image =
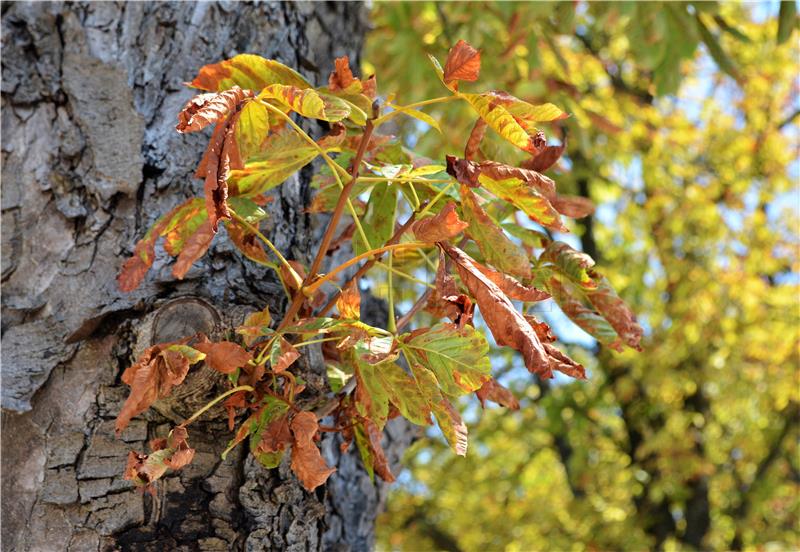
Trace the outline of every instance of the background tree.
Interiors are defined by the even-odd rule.
[[[381,535],[383,546],[399,549],[552,549],[741,548],[772,543],[783,548],[797,546],[800,481],[798,459],[798,219],[797,36],[795,3],[743,6],[702,3],[563,3],[419,4],[378,4],[365,67],[390,65],[395,72],[382,80],[386,90],[411,77],[421,97],[428,97],[426,68],[409,62],[425,51],[441,57],[449,44],[460,37],[481,48],[483,58],[504,60],[483,69],[481,77],[533,103],[545,98],[573,114],[559,126],[567,147],[564,161],[552,171],[560,192],[582,194],[600,204],[596,214],[573,227],[580,239],[560,236],[608,265],[607,275],[647,327],[643,354],[611,353],[574,327],[571,355],[590,366],[590,382],[530,385],[530,377],[508,357],[495,355],[495,364],[508,370],[502,381],[520,393],[521,410],[514,414],[472,405],[474,446],[466,459],[451,457],[438,439],[423,439],[410,450],[411,475],[392,497]],[[447,104],[430,110],[458,151],[469,129],[458,107]],[[417,150],[441,138],[415,122]],[[555,306],[545,317],[560,330],[570,324]],[[503,144],[488,142],[483,150],[490,158]]]
[[[219,461],[230,435],[224,423],[200,423],[189,432],[197,453],[192,466],[165,480],[155,497],[138,495],[122,477],[126,456],[206,402],[219,382],[206,371],[190,377],[177,396],[130,424],[123,441],[114,439],[113,423],[128,393],[119,375],[145,347],[199,331],[218,335],[269,300],[277,313],[283,293],[277,280],[267,271],[248,263],[224,240],[217,240],[207,257],[178,282],[169,275],[168,258],[162,253],[155,262],[156,276],[131,295],[117,291],[116,274],[138,238],[159,217],[202,185],[191,176],[203,150],[204,136],[181,136],[175,132],[176,115],[193,92],[182,85],[203,65],[246,51],[274,58],[300,70],[312,83],[326,80],[336,55],[358,59],[365,23],[361,4],[201,3],[5,3],[2,8],[3,48],[2,314],[3,546],[10,550],[94,550],[108,548],[170,550],[369,548],[383,486],[371,482],[353,452],[344,455],[330,438],[322,446],[328,463],[339,469],[325,488],[307,494],[287,469],[268,471],[246,458],[243,448]],[[311,196],[308,169],[287,181],[271,204],[269,236],[282,250],[305,262],[315,230],[304,210]],[[390,424],[387,453],[393,462],[406,439],[403,426]]]

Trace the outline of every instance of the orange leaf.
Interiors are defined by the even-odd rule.
[[[489,400],[512,410],[519,410],[519,402],[510,390],[501,385],[493,378],[484,383],[480,389],[476,391],[476,395],[481,402],[482,406],[485,407],[485,401]]]
[[[231,374],[238,368],[243,366],[252,359],[252,355],[239,345],[235,343],[227,341],[211,342],[197,343],[194,348],[206,354],[206,364],[211,368],[224,374]]]
[[[464,158],[468,160],[473,159],[478,152],[482,141],[484,137],[487,126],[487,124],[484,119],[478,118],[471,132],[466,145],[465,148]]]
[[[449,201],[439,214],[414,222],[411,229],[419,241],[432,242],[446,241],[459,234],[469,225],[458,218],[458,215],[455,210],[455,202]]]
[[[306,490],[310,492],[323,484],[336,469],[328,467],[322,457],[314,441],[314,437],[318,430],[318,424],[316,416],[312,412],[302,411],[294,416],[290,425],[293,436],[291,467]]]
[[[182,250],[173,268],[173,275],[179,279],[183,279],[193,263],[199,259],[204,255],[211,243],[215,234],[213,230],[210,218],[200,226],[195,233],[190,236],[186,241]]]
[[[329,87],[331,91],[347,89],[352,84],[358,80],[354,77],[349,65],[349,60],[348,55],[340,58],[335,58],[335,69],[329,77]]]
[[[353,280],[348,285],[343,288],[341,293],[337,299],[336,304],[338,310],[341,318],[358,320],[360,317],[360,304],[361,298],[357,283]]]
[[[450,49],[444,68],[443,78],[447,86],[450,86],[451,82],[459,80],[468,81],[476,81],[479,75],[481,61],[480,58],[480,52],[463,40],[459,40],[454,47]]]
[[[365,431],[369,448],[373,459],[373,469],[382,479],[390,483],[395,481],[395,478],[391,472],[388,461],[381,445],[381,440],[382,432],[375,423],[368,419],[362,419]]]
[[[258,262],[268,262],[269,260],[263,246],[255,234],[235,220],[231,220],[226,226],[228,235],[235,247],[247,257]]]
[[[143,240],[138,243],[132,256],[124,263],[121,271],[118,277],[118,286],[121,291],[126,292],[132,291],[138,287],[148,271],[153,262],[155,256],[154,249],[155,236],[152,240]]]

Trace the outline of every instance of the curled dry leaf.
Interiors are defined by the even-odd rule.
[[[190,365],[204,359],[205,355],[199,351],[181,344],[159,344],[145,350],[136,362],[125,370],[122,376],[122,381],[130,386],[130,393],[117,418],[115,426],[118,435],[125,429],[132,418],[145,410],[158,399],[168,396],[174,386],[180,384],[187,375]]]
[[[476,156],[479,151],[480,145],[485,135],[487,124],[484,119],[478,118],[471,132],[466,144],[465,148],[464,159],[471,160]]]
[[[375,472],[386,482],[394,482],[395,478],[391,472],[387,458],[381,445],[382,432],[377,426],[368,419],[362,420],[366,438],[373,462],[372,466]]]
[[[344,56],[335,59],[335,70],[330,74],[328,82],[331,91],[340,90],[345,90],[358,80],[354,76],[349,65],[349,56]]]
[[[252,92],[243,90],[237,85],[228,90],[198,95],[189,100],[178,116],[179,121],[175,129],[180,133],[187,133],[197,131],[224,118],[231,112],[245,99],[253,96]]]
[[[342,319],[360,320],[360,308],[361,298],[357,283],[353,280],[348,283],[342,290],[336,301],[337,308]]]
[[[508,275],[485,266],[477,262],[473,261],[476,268],[485,276],[500,288],[500,289],[508,298],[526,302],[536,302],[545,300],[550,298],[550,294],[534,287],[525,286],[515,279]]]
[[[566,140],[561,145],[555,146],[546,146],[531,158],[526,160],[521,163],[521,168],[538,172],[544,172],[553,166],[560,158],[565,150],[566,146]]]
[[[485,402],[489,400],[512,410],[518,410],[520,405],[518,401],[511,391],[497,382],[493,377],[483,385],[480,389],[475,392],[482,405],[485,409]]]
[[[530,372],[538,374],[544,378],[552,377],[552,369],[560,370],[563,364],[557,359],[552,358],[525,317],[516,310],[510,300],[497,285],[483,274],[473,259],[461,250],[446,243],[439,244],[454,261],[462,280],[479,306],[484,319],[498,344],[509,346],[522,353],[526,366]],[[569,371],[575,373],[575,368],[570,366]]]
[[[596,207],[591,200],[587,198],[579,196],[561,195],[557,195],[550,200],[556,210],[560,213],[571,218],[578,219],[586,217],[594,213]]]
[[[455,210],[455,202],[449,201],[439,214],[414,222],[411,229],[418,240],[430,243],[449,240],[462,232],[469,225],[458,218],[458,215]]]
[[[310,492],[323,484],[336,469],[328,467],[322,457],[314,441],[314,437],[318,430],[318,422],[316,417],[312,412],[302,411],[293,416],[290,426],[293,435],[291,467],[306,490]]]
[[[242,367],[252,359],[252,355],[239,345],[230,341],[212,342],[206,341],[194,345],[194,348],[202,352],[206,355],[205,361],[209,367],[223,374],[231,374],[238,368]]]
[[[459,40],[450,50],[443,71],[443,78],[446,85],[449,86],[455,81],[463,80],[472,82],[477,80],[480,72],[481,58],[480,52],[463,40]],[[457,84],[452,88],[457,89]]]
[[[153,452],[148,455],[138,453],[130,450],[123,478],[133,481],[136,485],[153,493],[153,483],[164,475],[168,469],[177,470],[190,463],[195,455],[195,450],[189,447],[187,440],[188,435],[185,428],[178,426],[172,430],[166,439],[162,438],[152,440],[150,444]]]
[[[642,350],[640,343],[644,333],[643,329],[638,323],[633,312],[617,294],[605,277],[591,271],[593,278],[597,283],[597,287],[592,290],[587,290],[586,294],[594,307],[598,310],[614,329],[623,341],[630,347],[638,351]]]
[[[435,278],[435,288],[429,292],[425,310],[438,318],[446,316],[460,327],[472,323],[474,312],[474,306],[469,297],[459,292],[454,280],[448,269],[448,261],[443,251],[439,250],[439,261]]]

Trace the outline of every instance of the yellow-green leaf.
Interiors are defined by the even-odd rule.
[[[559,231],[568,231],[562,222],[559,214],[549,202],[546,197],[518,178],[513,177],[500,180],[496,180],[482,173],[478,177],[478,181],[484,188],[500,198],[510,203],[544,226]]]
[[[257,155],[261,152],[268,135],[270,127],[268,110],[263,104],[257,101],[248,101],[241,110],[235,128],[235,138],[238,145],[241,157],[245,161]]]
[[[318,119],[330,122],[337,122],[349,116],[351,112],[351,107],[349,103],[333,95],[318,92],[312,89],[278,84],[273,84],[263,88],[258,97],[276,100],[280,103],[304,117]]]
[[[497,268],[522,278],[529,278],[531,274],[530,262],[525,252],[507,237],[505,233],[489,216],[478,203],[477,198],[465,185],[461,187],[462,209],[464,220],[470,225],[465,231],[477,244],[481,251],[485,260]]]
[[[278,84],[291,86],[303,89],[311,87],[310,83],[297,72],[277,61],[250,54],[240,54],[230,59],[214,64],[207,65],[201,68],[197,76],[189,85],[203,90],[214,91],[221,91],[229,89],[234,86],[257,91],[269,85]]]

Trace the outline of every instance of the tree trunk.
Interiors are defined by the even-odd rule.
[[[232,436],[224,422],[198,422],[189,427],[189,443],[198,450],[193,464],[159,482],[156,497],[139,494],[121,477],[129,449],[145,450],[148,439],[162,435],[224,387],[207,369],[194,370],[173,397],[133,421],[120,440],[114,437],[113,421],[128,393],[119,376],[138,353],[150,344],[203,331],[214,334],[231,329],[246,313],[269,304],[274,314],[284,307],[279,283],[270,273],[243,260],[223,236],[216,239],[208,255],[179,282],[170,277],[170,260],[162,251],[145,283],[131,295],[118,292],[114,277],[135,243],[159,215],[186,198],[200,193],[201,183],[191,177],[207,137],[175,133],[176,114],[193,92],[182,85],[202,66],[245,51],[280,60],[319,84],[326,78],[335,56],[357,58],[365,25],[363,5],[353,3],[128,3],[5,3],[2,7],[3,50],[2,69],[2,409],[2,536],[4,550],[315,550],[363,550],[372,547],[374,521],[386,489],[368,478],[353,450],[341,454],[336,437],[322,439],[323,456],[339,470],[316,493],[305,492],[285,464],[271,472],[260,467],[241,446],[223,462],[219,456]],[[269,235],[289,257],[308,262],[310,244],[320,233],[302,209],[310,198],[308,168],[279,188],[270,206]],[[387,452],[394,465],[410,438],[406,426],[394,422],[387,430]],[[324,378],[320,354],[306,361],[304,376]]]

